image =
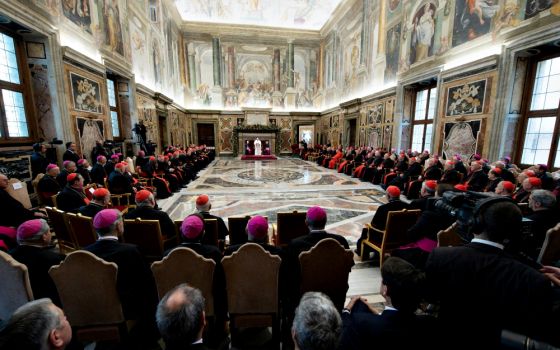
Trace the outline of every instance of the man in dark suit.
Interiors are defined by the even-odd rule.
[[[79,213],[85,216],[93,218],[99,212],[108,206],[111,202],[110,193],[107,189],[103,188],[97,188],[93,193],[92,199],[88,205],[83,206],[79,208]]]
[[[135,196],[135,201],[138,207],[124,215],[126,219],[134,219],[139,218],[149,220],[158,220],[160,223],[160,228],[163,235],[167,237],[175,236],[176,232],[175,227],[173,222],[167,213],[155,208],[156,203],[153,194],[147,190],[139,190]]]
[[[63,168],[59,174],[57,175],[56,179],[62,189],[66,186],[67,180],[68,175],[69,175],[76,172],[77,168],[76,163],[72,161],[64,161],[63,164]]]
[[[186,284],[181,284],[167,293],[158,304],[156,318],[159,331],[165,343],[167,349],[171,350],[188,349],[204,350],[208,349],[203,342],[203,335],[206,322],[205,314],[204,310],[205,306],[205,300],[201,293],[198,289],[191,287]]]
[[[225,224],[224,220],[220,217],[209,214],[212,206],[209,200],[209,195],[204,194],[197,197],[196,204],[197,211],[206,219],[216,219],[218,224],[218,239],[223,240],[230,234],[227,227]]]
[[[557,210],[556,203],[556,198],[552,192],[543,189],[539,189],[531,192],[528,203],[532,213],[526,216],[528,219],[532,220],[531,227],[532,234],[530,239],[525,243],[523,248],[531,258],[536,259],[545,240],[546,232],[560,221]]]
[[[449,346],[468,349],[483,348],[499,348],[502,328],[533,337],[548,339],[549,328],[557,324],[551,318],[553,303],[553,291],[549,280],[538,271],[516,260],[504,253],[504,241],[519,234],[522,217],[520,209],[507,198],[500,197],[488,199],[478,203],[473,213],[471,231],[475,237],[469,244],[459,247],[446,247],[433,249],[426,264],[428,300],[439,301],[440,306],[439,315],[442,329],[440,333]]]
[[[296,309],[291,331],[292,337],[296,350],[320,349],[323,350],[334,350],[338,349],[341,332],[342,321],[339,313],[335,306],[327,295],[319,292],[306,292],[302,297]]]
[[[400,200],[400,189],[395,186],[389,186],[386,190],[386,197],[389,202],[378,207],[373,218],[372,217],[371,225],[376,228],[380,230],[384,230],[385,228],[388,213],[391,211],[399,211],[403,209],[408,208],[408,204]],[[357,242],[356,254],[361,255],[362,241],[367,238],[367,229],[363,229],[361,236]],[[371,251],[370,248],[366,247],[368,255]]]
[[[488,181],[488,176],[484,172],[482,163],[479,161],[471,161],[470,172],[465,179],[465,183],[467,184],[467,190],[473,191],[482,192],[486,186]]]
[[[132,181],[129,177],[124,174],[126,166],[126,163],[117,163],[115,166],[114,171],[109,175],[108,184],[109,189],[111,193],[116,194],[134,193],[132,185]]]
[[[71,161],[75,163],[77,163],[80,158],[81,158],[76,152],[76,144],[73,142],[67,142],[66,145],[66,150],[63,155],[63,161]]]
[[[373,344],[380,349],[411,349],[416,348],[420,349],[435,348],[437,338],[434,333],[435,318],[414,315],[421,301],[421,293],[424,274],[403,259],[391,257],[384,262],[381,271],[382,278],[380,291],[385,300],[385,310],[381,313],[370,307],[366,300],[361,297],[354,297],[343,310],[342,315],[343,328],[339,350],[350,350],[371,349]]]
[[[91,181],[99,186],[105,186],[105,182],[104,180],[107,176],[107,174],[104,167],[107,161],[106,157],[102,155],[101,155],[97,157],[96,162],[92,168],[90,172]]]
[[[40,173],[45,173],[47,167],[49,163],[44,155],[46,151],[46,146],[40,143],[33,144],[33,152],[31,156],[31,160],[32,176],[33,180]]]
[[[64,211],[73,213],[77,213],[82,206],[89,204],[89,201],[86,197],[83,190],[83,178],[77,173],[72,173],[67,176],[67,183],[66,185],[57,196],[57,208]]]
[[[137,329],[130,330],[132,335],[138,333],[136,337],[131,336],[133,341],[149,340],[154,341],[158,339],[154,316],[157,302],[157,294],[152,273],[148,265],[135,245],[118,242],[118,236],[122,235],[124,228],[122,217],[120,211],[113,209],[104,209],[93,218],[93,225],[99,237],[98,241],[84,249],[107,261],[116,263],[118,267],[117,280],[117,288],[126,320],[138,320]]]
[[[10,253],[15,260],[27,266],[29,273],[29,277],[34,299],[45,298],[49,298],[57,305],[61,305],[55,285],[48,273],[50,267],[57,265],[64,260],[65,256],[53,251],[54,245],[51,245],[52,234],[46,221],[42,219],[35,219],[24,222],[17,228],[17,238],[18,246],[11,251]]]

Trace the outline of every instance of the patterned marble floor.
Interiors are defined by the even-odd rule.
[[[378,186],[363,182],[332,170],[317,166],[313,163],[293,158],[282,158],[272,161],[245,161],[229,158],[219,158],[199,174],[199,178],[177,195],[159,203],[162,208],[168,212],[173,219],[181,219],[195,210],[195,201],[197,196],[204,193],[209,194],[212,204],[212,213],[221,217],[227,222],[227,217],[234,216],[257,215],[267,216],[271,224],[276,222],[276,212],[306,211],[311,206],[318,205],[326,209],[328,216],[327,231],[345,236],[350,244],[354,244],[359,236],[364,223],[370,222],[377,207],[385,201],[383,193]]]
[[[161,200],[157,203],[174,219],[181,219],[195,211],[195,201],[198,195],[205,193],[209,195],[212,203],[212,213],[221,217],[227,222],[227,218],[232,216],[261,215],[268,216],[270,224],[276,223],[276,212],[306,211],[311,206],[318,205],[326,209],[328,216],[327,231],[345,236],[353,250],[364,223],[370,222],[378,206],[386,202],[382,189],[369,183],[364,183],[336,171],[319,167],[313,163],[293,158],[280,158],[274,161],[243,161],[233,158],[217,158],[212,164],[198,174],[200,178],[189,184],[187,188],[165,200]],[[381,279],[379,267],[372,267],[369,262],[361,262],[355,255],[355,264],[350,274],[347,298],[357,295],[365,296],[372,305],[384,301],[379,292]]]

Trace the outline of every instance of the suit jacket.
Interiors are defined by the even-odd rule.
[[[86,198],[84,194],[79,192],[71,187],[65,186],[57,196],[57,208],[64,211],[73,213],[77,213],[82,206],[86,205],[85,198]]]
[[[117,282],[117,288],[126,318],[131,319],[138,318],[140,314],[153,311],[154,313],[157,300],[157,294],[152,273],[148,265],[135,245],[122,243],[112,239],[101,239],[84,249],[107,261],[116,263],[118,267]]]
[[[77,169],[77,173],[79,173],[84,179],[84,187],[92,182],[90,172],[88,169],[81,166],[78,166]]]
[[[49,163],[48,161],[41,153],[37,152],[33,152],[31,156],[32,177],[33,179],[40,173],[45,173],[47,167]]]
[[[468,175],[465,181],[468,185],[468,190],[475,191],[483,191],[487,184],[488,180],[488,176],[481,170],[472,173]]]
[[[386,222],[387,220],[388,212],[393,211],[399,211],[408,208],[409,206],[408,204],[400,200],[394,200],[389,202],[378,207],[371,222],[371,225],[381,230],[385,229]]]
[[[529,252],[533,258],[538,257],[539,249],[544,242],[545,237],[548,230],[553,227],[560,221],[557,210],[553,209],[547,209],[543,210],[534,211],[526,218],[533,220],[531,226],[532,238],[531,247],[526,247],[534,250]]]
[[[443,174],[443,171],[436,165],[430,166],[432,167],[427,168],[424,174],[424,178],[427,180],[434,180],[439,181],[441,178]]]
[[[108,176],[107,175],[104,166],[98,163],[96,163],[92,168],[90,172],[91,182],[105,187],[104,178]]]
[[[220,217],[212,215],[208,212],[200,212],[200,213],[204,218],[205,219],[216,219],[218,224],[218,239],[224,240],[229,234],[228,228],[225,224],[224,220]]]
[[[14,198],[7,192],[3,189],[0,189],[0,226],[15,227],[17,228],[20,224],[28,220],[34,219],[35,217],[33,212],[27,209],[18,201]]]
[[[140,206],[124,215],[125,219],[134,219],[139,218],[147,220],[158,220],[160,223],[160,228],[163,235],[169,237],[174,236],[176,233],[175,225],[167,213],[150,207],[144,206]]]
[[[115,194],[133,193],[132,183],[130,179],[123,174],[117,171],[113,171],[109,176],[108,185],[110,193]]]
[[[274,246],[269,244],[263,243],[251,242],[247,242],[250,243],[255,243],[259,245],[268,252],[273,255],[277,255],[281,257],[282,259],[283,255],[283,250],[279,247]],[[238,245],[234,245],[227,247],[224,253],[224,256],[228,256],[231,255],[242,247],[245,244],[236,244]]]
[[[53,195],[59,192],[61,188],[59,184],[56,180],[56,179],[49,175],[44,175],[38,183],[37,186],[38,191],[44,193],[48,193]]]
[[[61,189],[65,187],[67,183],[67,177],[69,174],[69,173],[66,169],[62,169],[59,174],[58,176],[57,174],[56,180],[58,183]]]
[[[314,246],[320,241],[326,238],[332,238],[338,241],[345,249],[349,249],[348,243],[346,239],[340,235],[328,233],[323,230],[321,231],[312,231],[308,234],[294,239],[289,243],[288,248],[289,253],[298,257],[301,252],[310,250]]]
[[[66,150],[63,155],[63,161],[72,161],[76,164],[81,157],[77,154],[76,153],[69,150]]]
[[[342,315],[343,326],[339,350],[382,349],[430,349],[437,348],[436,343],[435,331],[436,320],[427,316],[417,316],[413,314],[409,314],[394,310],[385,310],[379,315],[374,314],[361,302],[356,302],[350,314],[345,312]]]
[[[48,274],[50,267],[57,265],[64,260],[65,256],[57,253],[48,247],[40,247],[19,245],[10,252],[10,253],[15,260],[27,266],[29,273],[29,277],[34,299],[49,298],[57,305],[61,305],[55,284]]]
[[[502,329],[508,329],[535,337],[547,332],[547,326],[558,325],[550,319],[552,307],[553,293],[550,281],[540,273],[514,259],[498,248],[485,244],[472,242],[464,246],[436,248],[431,253],[426,264],[427,285],[429,289],[428,297],[440,302],[439,316],[443,328],[441,334],[448,335],[450,340],[454,340],[454,346],[461,339],[461,347],[470,348],[499,348],[500,333]]]
[[[96,217],[94,216],[106,207],[104,207],[95,203],[91,202],[90,204],[83,206],[79,208],[79,213],[85,216],[93,218]]]

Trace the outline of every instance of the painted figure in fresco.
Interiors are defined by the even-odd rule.
[[[110,49],[117,52],[122,55],[123,51],[122,34],[120,20],[120,15],[117,0],[105,0],[103,7],[103,12],[105,28],[105,44],[110,47]]]
[[[260,138],[256,138],[254,142],[255,155],[262,155],[262,151],[261,146],[262,148],[261,141],[258,139]]]
[[[412,43],[415,50],[415,58],[413,62],[418,62],[430,56],[430,50],[432,46],[435,29],[434,10],[431,3],[426,3],[423,8],[423,12],[421,15],[417,14],[414,19]]]
[[[455,17],[453,37],[453,46],[456,46],[488,33],[490,29],[490,25],[492,20],[498,11],[500,7],[497,0],[461,0],[456,3]]]

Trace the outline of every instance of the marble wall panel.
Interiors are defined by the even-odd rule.
[[[37,115],[38,137],[47,140],[51,140],[58,135],[57,134],[52,107],[52,100],[49,88],[48,66],[45,64],[29,64],[33,94]]]

